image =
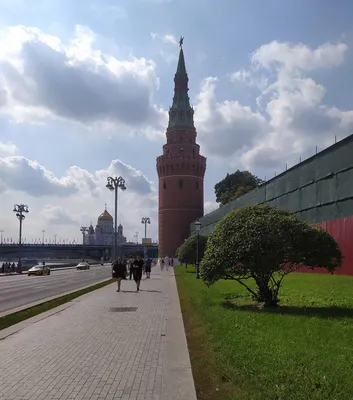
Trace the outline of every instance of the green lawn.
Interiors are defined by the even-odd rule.
[[[280,293],[281,307],[275,311],[256,307],[244,288],[236,282],[221,281],[208,289],[200,280],[196,280],[193,267],[177,267],[176,272],[178,288],[183,314],[192,364],[194,377],[199,400],[352,400],[353,396],[353,277],[294,273],[284,279],[283,287]]]

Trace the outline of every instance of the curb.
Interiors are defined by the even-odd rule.
[[[107,278],[85,286],[79,287],[69,291],[65,292],[46,298],[37,301],[21,306],[8,310],[4,311],[0,313],[0,318],[4,317],[17,312],[22,311],[35,306],[51,301],[63,296],[71,294],[76,292],[96,285],[100,283],[105,282],[111,279],[112,278]]]

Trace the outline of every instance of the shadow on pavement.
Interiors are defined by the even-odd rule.
[[[157,290],[152,290],[140,289],[140,291],[144,292],[159,293],[163,293],[161,291]]]

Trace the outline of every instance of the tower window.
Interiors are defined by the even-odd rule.
[[[199,189],[199,182],[197,181],[196,180],[195,185],[196,189]]]
[[[179,187],[180,189],[183,188],[183,180],[180,179],[179,182]]]
[[[163,182],[163,189],[166,189],[166,182]]]

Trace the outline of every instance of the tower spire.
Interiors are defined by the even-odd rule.
[[[187,127],[190,128],[194,128],[194,124],[193,117],[194,111],[190,105],[190,102],[188,94],[188,77],[185,64],[185,60],[184,56],[183,47],[184,38],[181,36],[179,43],[180,48],[179,57],[178,61],[177,68],[174,79],[174,94],[172,107],[169,110],[169,121],[168,128],[183,128]]]

